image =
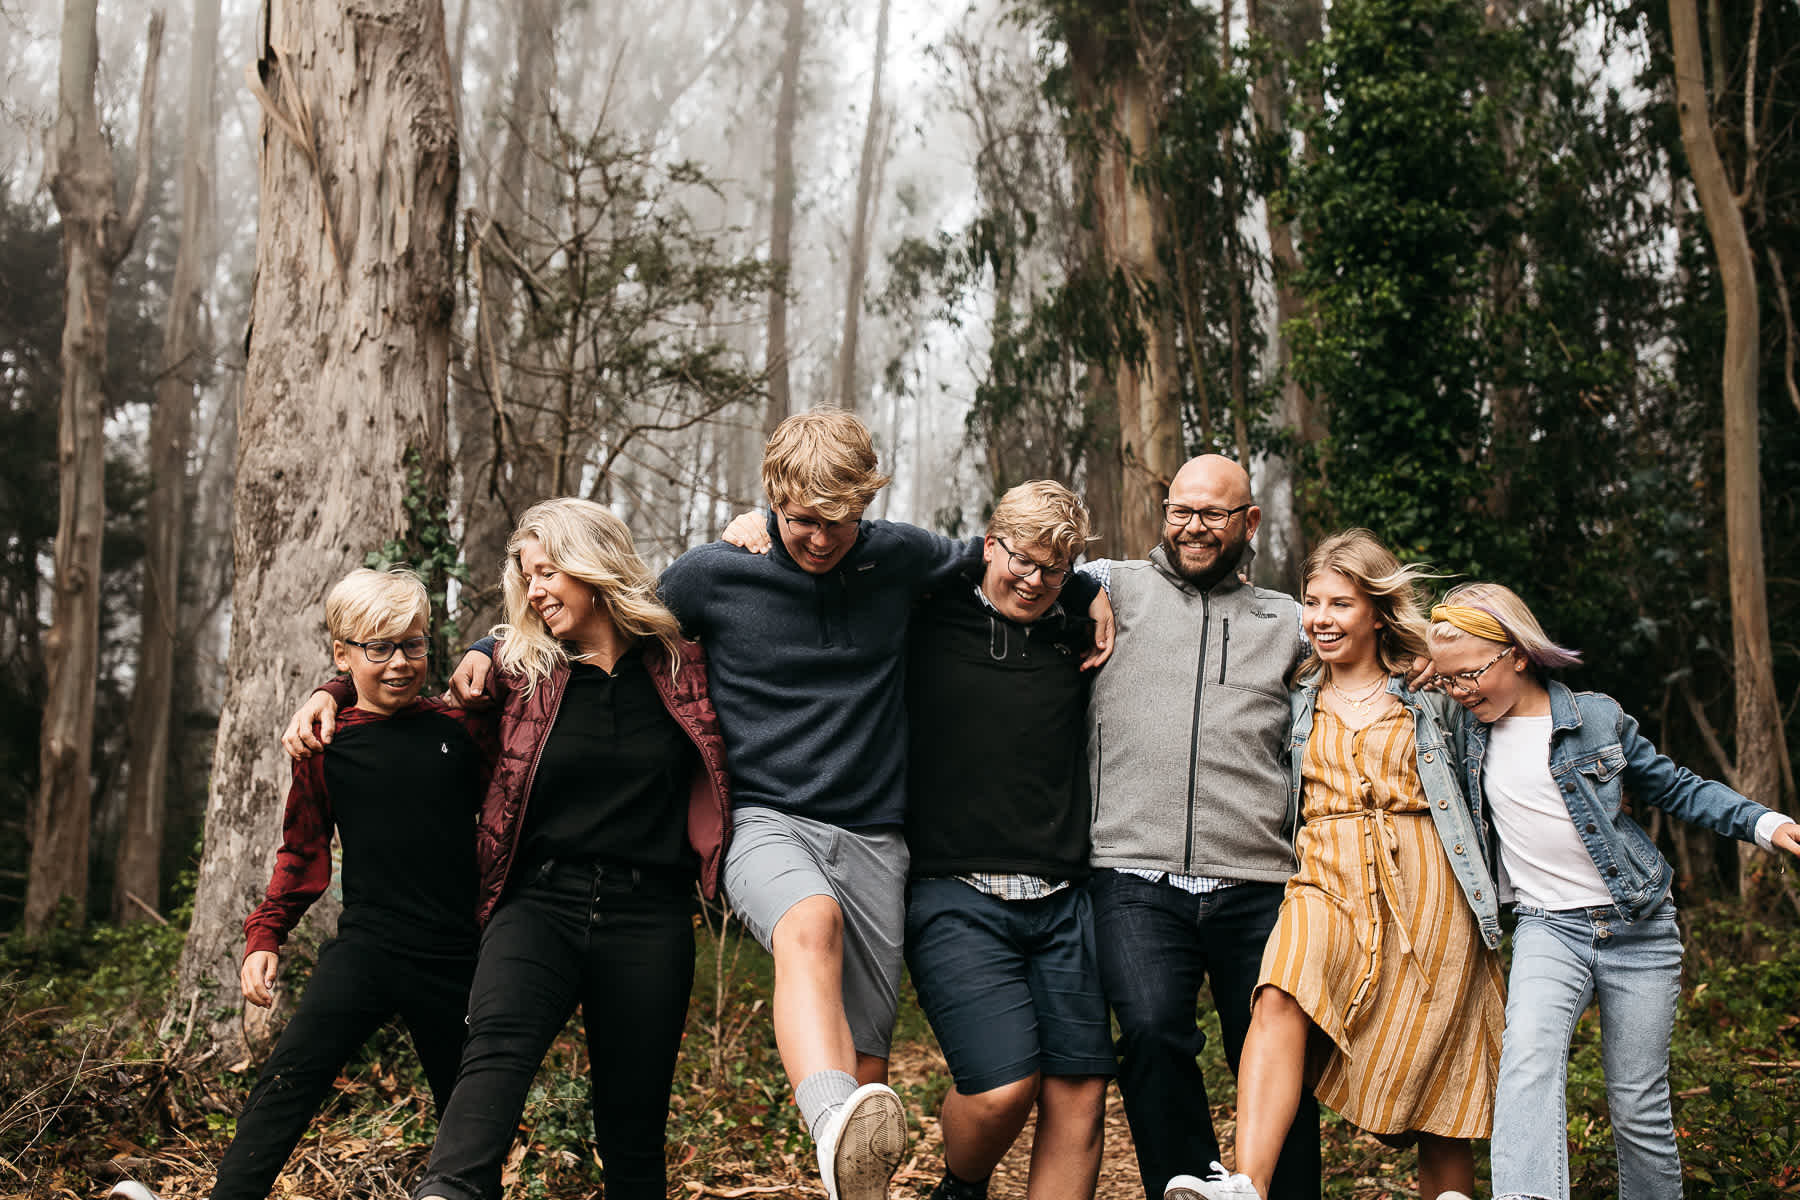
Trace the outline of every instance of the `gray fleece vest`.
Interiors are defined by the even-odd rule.
[[[1204,593],[1172,571],[1160,546],[1148,560],[1112,563],[1109,588],[1117,625],[1115,653],[1096,679],[1088,713],[1088,749],[1093,801],[1092,862],[1095,867],[1137,868],[1248,881],[1284,882],[1295,870],[1286,741],[1291,713],[1286,678],[1304,654],[1296,601],[1284,593],[1254,588],[1231,577]]]

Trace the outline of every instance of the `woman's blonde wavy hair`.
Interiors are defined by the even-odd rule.
[[[501,667],[524,676],[527,695],[558,666],[585,658],[554,636],[527,600],[529,582],[520,563],[520,549],[527,540],[536,539],[545,557],[559,571],[589,584],[618,631],[630,637],[654,639],[663,645],[674,673],[680,670],[680,622],[658,598],[655,579],[637,552],[627,526],[606,508],[588,500],[570,497],[542,501],[524,512],[508,542],[502,576],[506,622],[490,631],[500,642],[497,658]]]
[[[1383,626],[1377,632],[1378,659],[1388,672],[1402,674],[1411,669],[1414,658],[1429,657],[1426,634],[1428,623],[1420,591],[1421,581],[1438,578],[1426,565],[1403,564],[1370,530],[1353,527],[1333,535],[1316,547],[1305,562],[1302,577],[1306,584],[1325,571],[1336,570],[1368,596]],[[1323,672],[1325,663],[1312,649],[1296,669],[1294,679],[1301,680]]]

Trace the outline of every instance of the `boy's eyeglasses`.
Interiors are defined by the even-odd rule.
[[[1435,675],[1429,682],[1445,689],[1461,694],[1471,693],[1480,687],[1483,675],[1502,659],[1511,654],[1516,647],[1508,646],[1477,670],[1457,673],[1452,675]]]
[[[1185,528],[1197,517],[1204,527],[1213,531],[1223,530],[1237,514],[1246,512],[1253,505],[1245,504],[1228,509],[1218,508],[1196,509],[1164,500],[1165,521],[1171,526]]]
[[[996,538],[997,543],[1008,553],[1008,568],[1011,574],[1020,579],[1026,579],[1036,573],[1044,586],[1052,590],[1060,589],[1066,582],[1070,574],[1069,569],[1048,567],[1025,555],[1013,550],[1004,538]]]
[[[832,521],[821,521],[813,518],[789,516],[784,510],[776,509],[790,530],[804,538],[809,538],[821,532],[832,536],[845,528],[858,523],[848,518]]]
[[[360,648],[370,664],[381,664],[391,659],[397,648],[407,660],[423,660],[429,652],[429,640],[423,636],[399,642],[388,640],[357,641],[350,639],[342,639],[346,644]]]

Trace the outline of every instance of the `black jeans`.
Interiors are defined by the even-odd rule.
[[[1221,1154],[1197,1057],[1204,1040],[1196,1021],[1196,1004],[1203,979],[1209,980],[1231,1070],[1236,1073],[1251,1014],[1251,1000],[1265,947],[1285,891],[1282,884],[1243,883],[1200,896],[1116,870],[1099,870],[1090,881],[1102,983],[1121,1029],[1119,1081],[1147,1198],[1159,1200],[1166,1182],[1176,1173],[1203,1175]],[[1300,1108],[1279,1156],[1270,1200],[1317,1200],[1322,1185],[1318,1111],[1310,1092],[1303,1092]]]
[[[441,1114],[450,1095],[461,1057],[473,959],[422,957],[390,946],[352,936],[331,940],[322,947],[306,991],[261,1072],[238,1121],[237,1132],[220,1165],[212,1195],[213,1200],[264,1200],[343,1066],[378,1028],[398,1013],[410,1033]]]
[[[579,1002],[585,1023],[595,1135],[609,1200],[666,1200],[664,1141],[669,1097],[694,971],[691,883],[640,875],[629,867],[543,867],[503,898],[484,932],[469,1007],[469,1034],[454,1094],[442,1118],[427,1172],[412,1194],[464,1200],[498,1200],[502,1170],[541,1059]]]

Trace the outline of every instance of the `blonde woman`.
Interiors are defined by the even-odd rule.
[[[469,1002],[467,1041],[454,1093],[440,1123],[429,1167],[414,1195],[452,1200],[498,1200],[503,1166],[541,1058],[579,1003],[586,1024],[596,1142],[611,1200],[664,1200],[664,1139],[669,1093],[693,975],[692,910],[694,881],[713,895],[730,822],[724,756],[700,647],[683,641],[622,521],[595,503],[571,498],[546,501],[526,511],[508,544],[503,578],[507,623],[495,628],[488,691],[498,705],[501,755],[476,828],[482,942]],[[295,726],[309,728],[311,714],[303,709]]]
[[[1433,612],[1429,636],[1437,683],[1471,714],[1460,766],[1477,819],[1491,819],[1517,916],[1492,1147],[1492,1181],[1496,1198],[1568,1198],[1566,1080],[1570,1037],[1590,999],[1597,1000],[1609,1112],[1618,1159],[1620,1200],[1672,1200],[1683,1191],[1669,1087],[1669,1048],[1679,994],[1682,945],[1670,889],[1674,871],[1649,836],[1623,809],[1624,796],[1769,850],[1800,854],[1800,825],[1716,782],[1704,780],[1660,754],[1615,700],[1600,693],[1571,691],[1547,672],[1579,663],[1580,655],[1553,643],[1522,600],[1502,584],[1472,583],[1453,589]]]
[[[1470,1194],[1475,1181],[1471,1138],[1488,1136],[1503,1014],[1496,898],[1445,740],[1443,696],[1408,691],[1398,677],[1425,653],[1425,624],[1415,589],[1424,572],[1401,564],[1370,532],[1357,528],[1325,540],[1307,560],[1301,618],[1313,650],[1297,669],[1290,740],[1291,799],[1304,821],[1297,838],[1297,866],[1264,955],[1239,1071],[1236,1174],[1217,1168],[1210,1180],[1178,1175],[1164,1193],[1171,1200],[1267,1197],[1276,1158],[1305,1087],[1354,1124],[1393,1144],[1418,1144],[1420,1194],[1427,1199]]]

